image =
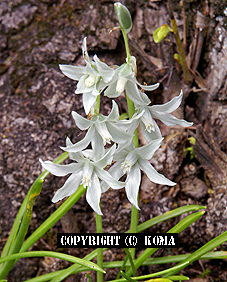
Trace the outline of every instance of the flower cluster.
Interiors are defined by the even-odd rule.
[[[59,165],[49,161],[44,162],[40,160],[43,167],[56,176],[62,176],[71,174],[63,186],[55,194],[52,201],[56,202],[74,193],[81,184],[87,189],[86,197],[87,201],[97,214],[101,214],[100,203],[101,194],[110,188],[117,189],[125,187],[127,196],[130,202],[139,210],[137,199],[141,177],[141,170],[145,173],[151,181],[160,184],[172,186],[176,184],[156,171],[149,161],[155,152],[160,146],[163,139],[159,128],[154,119],[159,119],[168,126],[179,125],[185,127],[191,126],[193,123],[178,119],[171,113],[178,108],[182,100],[183,94],[182,92],[167,103],[162,105],[154,105],[150,106],[151,102],[144,91],[150,91],[156,89],[159,85],[158,83],[153,85],[141,85],[136,79],[136,61],[135,57],[131,56],[127,58],[125,63],[120,66],[111,67],[99,59],[95,54],[92,60],[87,53],[86,36],[83,41],[82,52],[86,65],[84,66],[60,65],[61,71],[68,77],[74,80],[78,81],[75,93],[83,95],[83,104],[85,112],[90,118],[85,118],[73,111],[72,115],[77,127],[83,130],[87,130],[85,137],[74,145],[67,137],[66,142],[66,147],[61,148],[68,152],[70,159],[76,162],[65,165]],[[110,98],[116,98],[120,96],[124,91],[130,100],[135,104],[135,113],[130,120],[120,120],[118,107],[116,102],[112,99],[112,109],[109,115],[105,116],[94,111],[97,99],[101,93]],[[141,147],[135,147],[132,141],[134,132],[139,125],[148,144]],[[116,15],[121,19],[120,24],[126,26],[126,30],[130,30],[130,17],[126,23],[120,13],[125,11],[123,10]],[[127,176],[125,182],[118,181],[125,173]],[[110,148],[105,148],[108,142]],[[90,144],[92,149],[86,149]],[[107,172],[106,168],[109,165],[110,167]]]

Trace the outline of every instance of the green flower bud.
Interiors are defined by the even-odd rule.
[[[130,13],[126,6],[122,5],[120,2],[116,2],[114,5],[114,8],[119,22],[122,29],[127,33],[131,30],[132,26],[132,21]]]
[[[171,27],[169,25],[165,24],[155,30],[154,34],[153,35],[153,36],[155,43],[158,43],[168,35],[170,31],[172,31]]]

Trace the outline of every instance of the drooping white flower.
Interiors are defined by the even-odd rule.
[[[154,119],[158,119],[168,126],[172,126],[179,125],[183,127],[189,127],[194,123],[185,121],[186,120],[176,118],[172,113],[174,111],[178,108],[182,101],[183,95],[183,91],[181,90],[180,94],[172,99],[172,100],[162,105],[156,105],[148,106],[151,102],[150,99],[148,103],[135,103],[135,106],[139,113],[143,112],[143,115],[139,119],[135,120],[134,126],[136,127],[140,124],[143,135],[147,142],[149,142],[157,138],[161,138],[161,133],[159,128]],[[142,96],[145,96],[145,93],[141,93]]]
[[[115,73],[109,84],[108,88],[105,91],[104,95],[110,98],[115,98],[120,96],[123,92],[125,90],[129,98],[135,103],[144,104],[142,103],[147,103],[149,99],[148,99],[146,95],[141,95],[141,93],[138,88],[137,85],[141,87],[141,88],[145,90],[152,91],[159,87],[159,83],[157,83],[153,85],[146,86],[139,83],[136,79],[135,73],[136,71],[136,60],[134,56],[132,56],[131,55],[129,64],[123,64],[115,70]]]
[[[121,125],[121,121],[119,121],[119,114],[118,107],[115,101],[113,99],[112,104],[112,110],[108,116],[101,115],[101,114],[93,116],[91,120],[85,118],[73,111],[72,114],[76,124],[82,131],[88,129],[86,136],[83,139],[71,146],[65,147],[61,149],[70,152],[74,152],[79,151],[84,149],[91,143],[93,150],[97,151],[97,154],[103,150],[102,148],[107,144],[105,143],[111,143],[111,141],[118,143],[124,143],[128,140],[129,142],[132,138],[132,135],[124,130],[125,124],[130,125],[134,120],[139,118],[143,113],[143,112],[139,115]]]
[[[77,162],[72,163],[65,165],[56,164],[50,161],[45,161],[43,162],[40,158],[40,161],[44,169],[48,170],[51,173],[56,176],[64,176],[68,174],[71,174],[64,184],[55,194],[52,200],[55,203],[62,199],[71,195],[77,190],[80,185],[82,185],[87,189],[86,196],[86,200],[96,213],[102,215],[99,204],[101,195],[101,188],[99,179],[103,180],[105,184],[115,189],[119,189],[123,187],[126,183],[115,180],[104,168],[112,162],[113,156],[116,149],[116,145],[113,145],[110,149],[106,150],[103,156],[99,159],[94,160],[94,154],[96,153],[91,150],[85,150],[84,152],[70,153],[69,155],[71,159]],[[70,141],[67,139],[67,145],[70,145]]]
[[[156,171],[149,161],[153,156],[155,152],[160,146],[163,138],[159,138],[154,140],[148,144],[142,147],[136,148],[132,142],[131,145],[115,152],[114,159],[117,162],[108,170],[114,179],[119,179],[126,173],[127,175],[125,188],[126,190],[126,194],[130,202],[139,210],[137,199],[138,193],[141,180],[141,170],[145,172],[148,178],[153,182],[159,184],[173,186],[176,184],[161,174]],[[104,183],[101,184],[102,192],[104,192],[109,189],[108,185]]]
[[[74,80],[78,80],[77,88],[75,92],[77,94],[83,94],[83,103],[86,114],[88,114],[92,106],[95,102],[98,96],[105,87],[106,87],[113,77],[115,72],[114,70],[103,62],[99,60],[99,59],[95,54],[93,58],[95,60],[93,61],[90,59],[87,51],[86,40],[86,36],[83,41],[82,50],[83,56],[86,62],[86,66],[61,65],[59,65],[62,72],[68,77]]]

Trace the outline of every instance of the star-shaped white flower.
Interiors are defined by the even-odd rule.
[[[126,190],[126,194],[130,202],[138,209],[139,209],[137,201],[138,193],[141,180],[141,170],[145,172],[148,178],[153,182],[159,184],[173,186],[176,184],[161,174],[156,171],[149,161],[153,156],[154,152],[159,148],[162,142],[163,138],[159,138],[154,140],[148,144],[142,147],[136,148],[133,144],[120,150],[115,152],[114,159],[117,162],[108,170],[114,179],[119,179],[126,173],[127,175],[125,188]],[[102,182],[102,193],[109,189],[108,185]]]
[[[119,189],[124,187],[125,183],[116,180],[104,169],[107,165],[111,164],[116,147],[114,144],[110,149],[108,149],[102,157],[94,162],[94,152],[91,150],[85,150],[84,152],[70,153],[69,155],[71,159],[78,163],[72,163],[65,165],[56,164],[50,161],[45,161],[43,162],[40,158],[40,161],[44,169],[48,170],[51,173],[56,176],[64,176],[68,174],[71,174],[64,184],[55,194],[52,200],[55,203],[62,199],[71,195],[76,191],[81,184],[87,189],[86,195],[86,199],[89,204],[92,208],[97,214],[102,215],[99,204],[101,196],[101,188],[99,179],[103,180],[106,184],[114,189]],[[67,145],[71,145],[70,141],[67,138]]]
[[[154,119],[158,119],[168,126],[172,126],[179,125],[183,127],[190,127],[194,123],[185,121],[186,120],[176,118],[172,113],[174,111],[178,108],[182,101],[183,95],[183,91],[181,90],[180,94],[172,99],[172,100],[162,105],[157,105],[147,106],[152,102],[147,98],[149,103],[136,103],[135,106],[139,113],[143,111],[143,115],[135,121],[136,128],[140,124],[142,131],[143,135],[147,142],[149,142],[157,138],[161,138],[162,136],[159,128]],[[147,96],[141,92],[141,96]]]
[[[159,83],[157,83],[153,85],[146,86],[139,83],[136,79],[135,73],[136,71],[136,60],[134,56],[131,56],[129,64],[123,64],[115,70],[115,74],[111,80],[111,81],[108,87],[105,91],[104,95],[110,98],[115,98],[120,96],[123,92],[125,90],[129,98],[135,103],[147,103],[149,99],[144,96],[142,96],[137,86],[137,85],[141,87],[143,90],[152,91],[159,87]]]
[[[64,147],[62,149],[69,152],[73,152],[80,151],[84,149],[91,143],[93,150],[102,153],[103,148],[107,143],[111,144],[111,141],[118,143],[124,143],[128,140],[129,142],[132,138],[132,135],[128,133],[124,130],[126,123],[128,127],[134,120],[139,118],[143,113],[142,111],[141,115],[136,116],[128,121],[122,123],[121,127],[121,121],[119,121],[119,114],[118,107],[115,101],[113,99],[112,104],[112,110],[108,116],[101,115],[101,114],[93,116],[91,120],[85,118],[73,111],[72,114],[76,124],[82,131],[88,129],[86,136],[81,140],[73,145],[72,146]]]
[[[88,55],[86,43],[86,36],[83,41],[82,50],[83,56],[86,62],[86,66],[59,65],[62,72],[68,77],[74,80],[78,80],[77,88],[75,92],[77,94],[83,94],[83,103],[86,114],[88,114],[92,106],[95,102],[98,96],[101,92],[108,84],[114,76],[115,70],[110,67],[103,62],[99,60],[99,59],[95,54],[93,58],[94,61],[91,60]]]

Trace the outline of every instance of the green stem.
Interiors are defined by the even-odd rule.
[[[129,64],[130,58],[130,54],[128,40],[127,35],[123,29],[121,27],[121,29],[123,36],[126,50],[127,60],[128,65]]]
[[[96,229],[97,233],[103,233],[102,224],[102,216],[97,214],[98,213],[95,213],[96,219]],[[103,250],[102,248],[98,248],[97,251],[97,264],[101,269],[103,266]],[[99,272],[97,272],[97,282],[102,282],[103,280],[103,273]]]
[[[129,249],[125,248],[124,249],[125,253],[126,253],[130,263],[132,270],[133,276],[136,276],[136,271],[132,257],[130,252]]]
[[[187,63],[186,58],[183,47],[181,43],[181,42],[177,26],[176,21],[173,14],[172,5],[170,0],[169,0],[167,6],[169,13],[171,21],[174,34],[180,58],[180,62],[184,75],[185,82],[191,84],[193,78],[189,70]]]

